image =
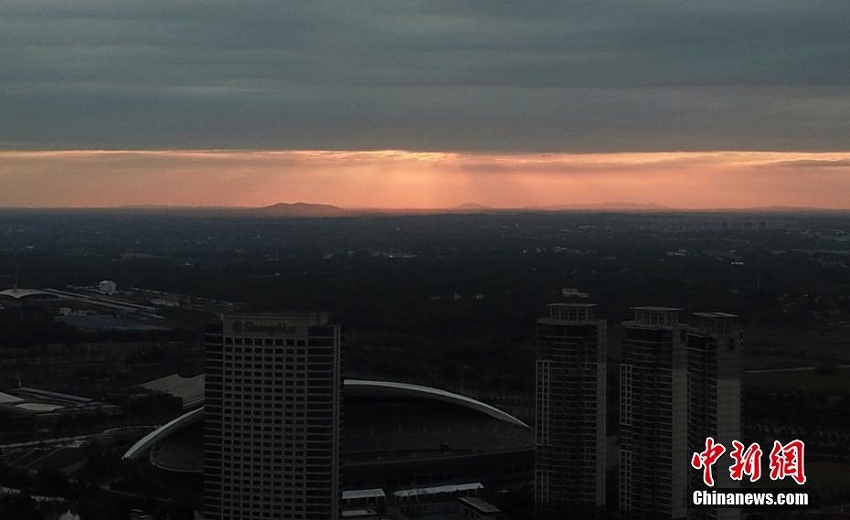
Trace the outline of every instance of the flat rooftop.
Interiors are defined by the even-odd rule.
[[[239,320],[268,321],[270,322],[279,320],[286,321],[295,321],[309,323],[313,325],[324,325],[328,323],[328,312],[298,311],[292,311],[290,312],[266,313],[227,313],[223,315],[225,321]]]
[[[109,413],[117,411],[119,407],[97,401],[93,399],[34,388],[20,387],[0,392],[0,408],[12,412],[29,415],[64,413],[74,414],[81,413],[93,413],[99,410]]]
[[[204,387],[205,375],[203,374],[192,377],[183,377],[178,374],[172,374],[162,378],[137,385],[137,387],[144,388],[145,390],[163,392],[182,399],[184,403],[184,408],[189,408],[204,403]]]
[[[499,508],[488,502],[478,497],[462,497],[457,500],[467,506],[468,506],[481,513],[490,514],[502,512]]]
[[[734,318],[738,318],[738,315],[730,313],[724,312],[694,312],[693,316],[704,318],[727,318],[725,319]]]
[[[345,500],[353,499],[372,498],[386,498],[386,495],[383,489],[379,488],[370,488],[372,489],[349,490],[344,490],[342,493],[342,499]]]
[[[394,492],[393,495],[397,497],[403,497],[426,496],[442,494],[447,494],[470,491],[475,491],[485,488],[482,484],[477,482],[464,484],[439,486],[401,490]]]
[[[636,306],[629,309],[633,310],[661,312],[678,312],[684,310],[681,308],[672,307],[656,306]]]
[[[109,315],[79,315],[71,314],[57,317],[57,321],[62,322],[76,328],[95,331],[100,330],[141,331],[167,331],[169,328],[157,325],[152,325],[136,321],[119,318]]]

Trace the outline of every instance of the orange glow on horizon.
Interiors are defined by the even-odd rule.
[[[616,153],[607,154],[414,152],[399,150],[357,151],[327,151],[181,150],[169,151],[0,151],[0,207],[108,207],[130,205],[219,206],[263,206],[281,202],[310,202],[353,208],[431,209],[452,207],[468,202],[499,208],[603,203],[608,202],[649,203],[684,209],[705,209],[771,206],[797,206],[850,209],[850,152],[819,153],[710,151],[706,152]]]

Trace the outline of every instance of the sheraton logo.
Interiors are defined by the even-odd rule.
[[[259,324],[249,321],[234,320],[232,324],[232,330],[234,334],[250,334],[265,333],[269,336],[283,334],[292,334],[296,333],[296,326],[283,322],[272,324]]]

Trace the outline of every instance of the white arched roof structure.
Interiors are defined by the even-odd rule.
[[[135,459],[146,451],[151,447],[172,434],[203,419],[204,415],[204,408],[201,407],[184,414],[174,419],[143,437],[132,446],[122,457],[122,459]]]
[[[513,416],[495,407],[469,397],[428,386],[397,382],[366,380],[346,379],[344,383],[346,395],[372,395],[422,398],[449,403],[472,409],[499,420],[504,421],[523,428],[530,428],[527,424]]]
[[[416,398],[444,402],[468,408],[513,425],[524,428],[530,428],[527,424],[515,417],[497,408],[469,397],[428,386],[387,381],[344,379],[344,390],[346,395],[358,396],[375,396]],[[140,439],[123,455],[122,459],[135,459],[156,444],[174,433],[203,419],[204,408],[200,407],[176,418]],[[204,392],[201,385],[199,391]]]

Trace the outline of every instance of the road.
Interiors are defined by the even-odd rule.
[[[808,367],[777,368],[771,369],[745,370],[744,373],[747,374],[780,373],[789,372],[793,372],[814,371],[817,367],[806,366]],[[842,364],[844,365],[839,365],[829,368],[842,369],[846,369],[850,368],[850,364]]]

